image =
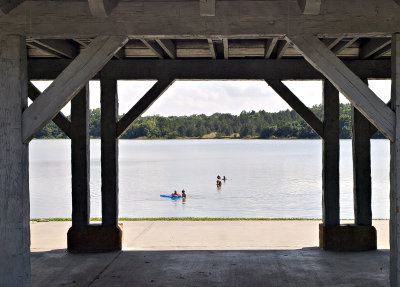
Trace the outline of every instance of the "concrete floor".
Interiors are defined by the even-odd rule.
[[[381,250],[369,252],[343,253],[325,252],[318,249],[318,221],[311,221],[191,222],[176,221],[178,222],[124,222],[124,232],[125,238],[124,251],[104,254],[67,254],[66,249],[66,232],[71,222],[32,223],[32,286],[200,286],[364,286],[388,286],[389,259],[388,242],[388,221],[375,221],[374,225],[378,231],[378,246]]]

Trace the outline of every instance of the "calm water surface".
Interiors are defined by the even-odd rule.
[[[321,218],[321,177],[322,167],[321,160],[322,144],[320,140],[120,140],[119,168],[120,178],[120,217],[292,217]],[[31,218],[62,217],[71,217],[70,140],[34,140],[30,145],[30,178]],[[373,218],[389,218],[389,140],[372,140],[371,150],[372,156]],[[351,140],[341,140],[341,186],[341,218],[353,218]],[[91,217],[101,217],[100,140],[91,140]],[[188,195],[187,201],[160,198],[159,194],[169,194],[175,189],[179,191],[184,188]],[[217,174],[229,178],[218,190],[215,183]]]

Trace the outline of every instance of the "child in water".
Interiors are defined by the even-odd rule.
[[[185,190],[182,190],[182,198],[186,198],[186,194]]]

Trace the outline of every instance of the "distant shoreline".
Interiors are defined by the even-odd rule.
[[[219,218],[197,217],[157,217],[155,218],[119,218],[119,221],[322,221],[322,218],[231,218],[227,217]],[[39,219],[30,219],[30,221],[37,222],[44,222],[67,221],[72,221],[72,218],[43,218]],[[91,221],[101,221],[101,218],[91,218]],[[390,219],[378,218],[372,220],[388,220]],[[355,220],[353,219],[340,219],[343,220]]]

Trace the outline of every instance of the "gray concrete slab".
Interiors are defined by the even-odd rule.
[[[88,286],[92,287],[115,286],[229,286],[366,286],[389,286],[389,250],[383,250],[364,252],[342,252],[338,253],[322,251],[315,247],[318,243],[318,221],[219,221],[214,222],[174,221],[144,221],[142,222],[124,222],[125,238],[124,252],[93,254],[67,254],[66,249],[66,232],[71,224],[70,222],[58,222],[36,223],[31,224],[32,236],[31,260],[32,264],[32,286]],[[374,226],[378,229],[378,248],[388,248],[388,221],[373,221]]]
[[[92,287],[127,286],[154,286],[159,287],[192,286],[219,286],[223,287],[244,286],[350,286],[371,287],[388,286],[389,251],[376,251],[352,253],[338,253],[322,251],[317,248],[306,248],[297,250],[263,250],[231,251],[227,250],[215,251],[207,250],[192,251],[124,251],[116,253],[80,255],[57,251],[33,253],[32,285],[36,287],[43,286],[88,286]]]

